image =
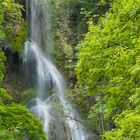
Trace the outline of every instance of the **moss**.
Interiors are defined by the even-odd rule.
[[[21,25],[17,25],[17,28],[20,28],[18,30],[14,32],[12,31],[13,29],[14,28],[10,25],[7,26],[5,32],[6,30],[6,34],[7,40],[11,45],[14,51],[21,52],[23,48],[23,46],[27,36],[27,31],[26,26],[24,21]]]
[[[10,44],[14,51],[19,52],[21,52],[25,41],[27,36],[27,29],[26,22],[23,17],[22,13],[24,10],[23,5],[16,3],[17,2],[8,1],[3,4],[4,20],[3,24],[4,26],[4,30],[6,37],[8,43]]]
[[[22,50],[24,43],[26,39],[27,33],[26,28],[24,22],[22,26],[21,24],[20,30],[17,32],[16,33],[15,38],[13,38],[11,42],[13,47],[14,51],[20,52]]]

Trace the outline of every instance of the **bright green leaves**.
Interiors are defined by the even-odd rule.
[[[135,112],[131,110],[127,111],[125,111],[120,115],[119,116],[115,121],[117,125],[117,129],[113,129],[112,131],[108,132],[105,133],[103,137],[103,140],[129,140],[127,139],[134,140],[139,140],[140,136],[140,112],[138,113]]]
[[[5,140],[15,140],[15,133],[13,132],[8,131],[10,130],[6,130],[2,127],[1,129],[0,127],[0,133],[1,131],[0,135],[0,139]],[[2,122],[1,119],[0,121]]]
[[[42,130],[42,126],[36,118],[24,107],[22,105],[10,104],[11,105],[0,106],[0,120],[1,118],[0,125],[0,131],[3,130],[8,132],[8,133],[4,135],[0,134],[0,139],[4,138],[2,137],[6,137],[10,134],[9,133],[13,135],[14,139],[21,139],[28,138],[30,140],[45,140],[45,135],[43,131]]]
[[[88,87],[87,97],[95,98],[101,97],[101,101],[95,100],[95,103],[90,111],[89,118],[93,119],[93,115],[96,119],[100,113],[98,110],[100,106],[104,108],[101,113],[103,114],[103,122],[105,121],[110,123],[110,128],[112,125],[112,121],[116,120],[113,124],[116,124],[117,128],[109,132],[105,132],[105,139],[110,140],[117,140],[138,139],[139,134],[138,133],[140,127],[139,124],[139,112],[138,114],[139,105],[140,99],[139,101],[140,71],[140,43],[139,39],[140,35],[140,0],[125,0],[117,1],[119,0],[114,0],[111,5],[111,8],[104,18],[100,19],[98,25],[89,24],[89,31],[86,35],[84,40],[79,46],[78,62],[76,68],[76,72],[79,84]],[[105,122],[103,127],[106,128]],[[132,121],[132,126],[130,125]]]
[[[11,103],[12,102],[12,98],[7,92],[4,88],[0,88],[0,133],[0,139],[5,140],[11,140],[28,138],[30,140],[46,140],[45,135],[44,131],[43,133],[43,128],[40,122],[23,106],[19,104]]]
[[[92,89],[94,90],[92,86],[101,85],[101,78],[102,80],[105,76],[105,66],[106,60],[101,58],[106,57],[107,57],[108,54],[106,54],[102,51],[103,49],[102,43],[100,37],[100,27],[93,26],[91,23],[89,27],[91,31],[88,33],[87,34],[84,42],[79,46],[80,48],[80,52],[78,56],[80,60],[77,65],[76,70],[77,76],[80,83],[84,84],[88,84],[89,89]]]
[[[0,88],[0,104],[2,104],[6,101],[8,101],[12,100],[12,98],[7,92],[4,88]]]
[[[43,133],[43,128],[40,122],[23,106],[19,104],[11,103],[12,97],[8,94],[6,90],[2,88],[0,88],[0,133],[0,139],[5,140],[11,140],[28,138],[30,140],[46,140],[46,137],[44,131]]]

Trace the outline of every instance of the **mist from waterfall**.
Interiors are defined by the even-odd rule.
[[[34,73],[34,78],[36,85],[37,93],[36,97],[29,101],[27,104],[28,107],[34,115],[40,119],[44,127],[44,131],[45,131],[47,136],[47,140],[88,140],[88,135],[83,125],[76,120],[80,119],[75,109],[71,105],[69,101],[66,98],[64,94],[65,90],[65,82],[61,74],[52,62],[51,57],[50,51],[53,47],[53,43],[51,35],[51,0],[32,0],[29,2],[28,0],[27,3],[28,19],[30,27],[30,31],[29,40],[25,42],[24,55],[24,65],[26,73],[28,73],[28,67],[30,67],[30,61],[34,62],[35,65],[33,75]]]

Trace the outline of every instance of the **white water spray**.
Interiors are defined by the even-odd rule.
[[[28,41],[25,43],[24,56],[24,60],[25,68],[28,67],[28,62],[32,60],[33,58],[35,65],[35,70],[37,82],[36,84],[37,88],[37,97],[29,102],[30,110],[41,120],[44,127],[44,131],[46,132],[48,140],[87,140],[88,136],[82,124],[80,124],[77,120],[79,119],[78,115],[71,105],[67,100],[64,94],[65,87],[65,83],[60,73],[51,61],[50,57],[49,50],[52,46],[51,31],[51,11],[50,0],[36,0],[31,0],[30,4],[28,4],[30,9],[31,9],[30,14],[31,18],[30,25],[30,33],[31,31],[30,40],[32,41]],[[64,118],[62,119],[57,109],[54,108],[54,103],[57,101],[60,105],[64,114]],[[44,3],[42,5],[41,1]],[[50,89],[52,90],[50,94]]]

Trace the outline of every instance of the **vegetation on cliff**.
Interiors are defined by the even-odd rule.
[[[5,39],[6,43],[10,43],[9,44],[13,49],[15,51],[20,52],[22,49],[25,41],[27,37],[27,33],[26,24],[23,18],[22,11],[24,11],[23,5],[20,4],[10,0],[6,0],[2,2],[1,1],[2,6],[2,10],[3,20],[2,25],[3,25],[2,27],[4,31],[5,35]]]
[[[111,3],[111,7],[104,17],[99,19],[98,25],[93,24],[93,22],[89,21],[89,30],[84,39],[78,46],[78,61],[76,65],[76,73],[78,81],[79,86],[81,92],[78,96],[78,98],[85,99],[93,98],[94,103],[88,106],[90,110],[88,114],[88,121],[96,128],[98,132],[103,135],[103,140],[123,140],[134,139],[138,140],[140,137],[139,130],[140,132],[140,113],[139,106],[140,108],[139,91],[139,69],[140,65],[139,61],[140,41],[140,1],[138,0],[113,0]]]
[[[5,89],[1,86],[4,78],[4,64],[6,60],[6,59],[5,55],[3,51],[8,47],[6,46],[10,46],[14,49],[12,50],[15,51],[19,52],[22,50],[23,42],[25,41],[26,35],[25,22],[23,18],[22,17],[21,10],[23,10],[23,6],[10,0],[0,0],[0,139],[3,140],[27,139],[32,140],[44,140],[46,139],[45,134],[43,131],[42,125],[25,107],[12,101],[12,97],[7,93],[6,89]]]

